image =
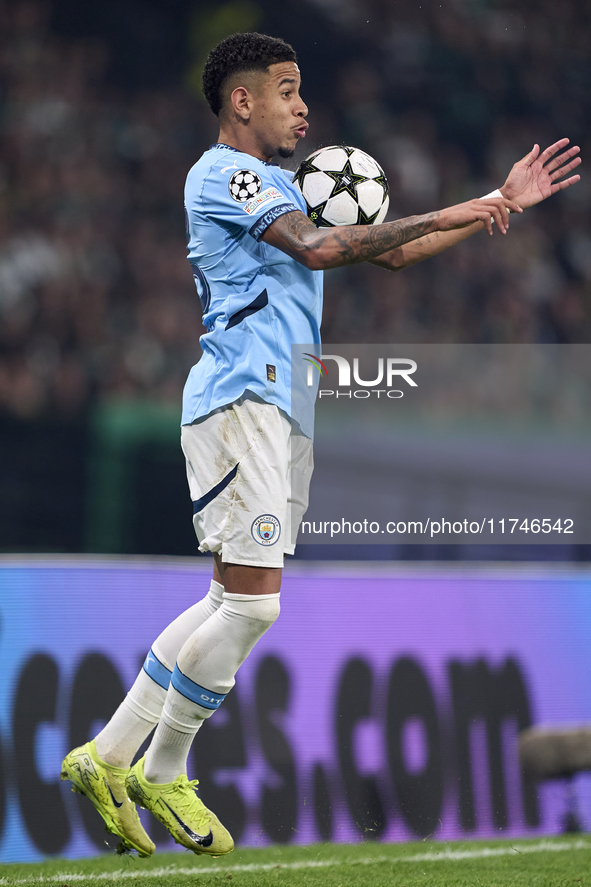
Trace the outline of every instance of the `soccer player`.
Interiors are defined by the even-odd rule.
[[[304,200],[287,173],[271,162],[273,157],[290,157],[308,129],[306,106],[299,93],[300,74],[293,48],[281,40],[250,32],[228,37],[209,54],[203,77],[204,94],[220,123],[219,138],[188,173],[185,198],[189,257],[203,309],[202,359],[190,372],[183,396],[182,440],[200,550],[214,554],[213,578],[207,595],[169,625],[155,641],[132,688],[105,728],[91,741],[67,754],[60,774],[90,799],[110,830],[123,838],[122,849],[136,848],[142,857],[152,853],[155,847],[141,825],[134,802],[150,810],[164,824],[176,841],[197,853],[224,854],[234,849],[230,834],[196,794],[196,781],[187,780],[186,762],[194,735],[232,689],[238,668],[279,615],[279,595],[284,555],[292,553],[298,524],[305,510],[312,464],[310,439],[296,423],[291,423],[290,368],[292,343],[318,348],[322,301],[322,270],[367,260],[396,271],[434,255],[482,229],[508,231],[509,217],[579,180],[579,175],[563,178],[580,163],[577,147],[566,148],[569,139],[560,140],[540,154],[538,146],[514,166],[502,188],[494,194],[431,213],[377,225],[317,229],[306,216]],[[131,767],[136,751],[156,726],[146,757]]]

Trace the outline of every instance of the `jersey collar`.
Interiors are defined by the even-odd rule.
[[[225,149],[233,151],[237,153],[241,153],[234,147],[228,145],[224,143],[217,142],[210,145],[208,150],[215,149]]]
[[[223,149],[233,151],[237,153],[244,153],[235,148],[224,143],[217,142],[210,145],[208,150],[217,149]],[[268,166],[279,166],[279,164],[274,162],[258,161]]]

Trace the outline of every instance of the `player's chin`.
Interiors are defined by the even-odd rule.
[[[284,146],[280,146],[277,150],[277,155],[282,158],[287,158],[292,157],[295,151],[295,145],[290,147]]]

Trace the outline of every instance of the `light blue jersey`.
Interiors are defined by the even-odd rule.
[[[186,424],[238,399],[247,388],[266,401],[275,404],[291,416],[291,345],[304,342],[319,349],[322,305],[322,272],[309,270],[278,249],[264,243],[261,238],[271,223],[283,213],[306,209],[303,197],[291,180],[292,174],[228,146],[217,143],[205,153],[189,172],[185,190],[188,254],[203,309],[203,322],[207,331],[199,340],[204,354],[190,372],[184,391],[182,424]],[[311,436],[311,429],[302,429]]]

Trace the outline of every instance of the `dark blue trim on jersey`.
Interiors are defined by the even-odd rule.
[[[278,218],[283,214],[295,211],[301,212],[301,208],[292,203],[284,203],[271,208],[261,216],[249,230],[249,234],[256,240],[259,241],[269,226]]]
[[[228,145],[224,143],[218,143],[214,143],[209,146],[208,150],[217,149],[225,149],[233,151],[237,153],[242,153],[237,148]]]
[[[214,710],[218,708],[224,700],[227,694],[217,694],[197,684],[191,680],[181,672],[176,664],[172,676],[172,687],[192,702],[210,710]]]
[[[265,288],[251,303],[231,316],[225,328],[227,330],[239,324],[247,317],[259,311],[268,305],[268,296],[267,291]]]
[[[213,144],[209,146],[208,150],[217,149],[221,149],[233,151],[237,153],[246,153],[248,152],[243,152],[236,148],[223,143],[217,143]],[[273,162],[268,162],[255,158],[257,159],[266,166],[278,167],[280,164]]]
[[[223,491],[231,482],[237,474],[239,463],[237,463],[235,467],[216,485],[207,493],[199,499],[193,502],[193,515],[197,514],[200,511]]]
[[[202,310],[204,314],[208,312],[211,300],[211,292],[209,284],[203,272],[194,259],[190,258],[189,259],[195,281],[201,283],[201,291],[199,295],[202,306]]]
[[[164,689],[168,690],[172,674],[157,658],[151,648],[143,664],[143,670],[160,686]]]

